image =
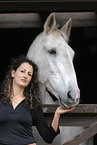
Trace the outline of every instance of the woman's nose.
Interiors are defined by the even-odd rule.
[[[26,79],[28,75],[27,74],[26,72],[24,76]]]

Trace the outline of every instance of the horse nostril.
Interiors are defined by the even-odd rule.
[[[73,101],[74,100],[71,95],[71,91],[70,90],[67,94],[67,96],[69,100],[69,101]]]
[[[75,103],[73,102],[78,103],[79,103],[79,99],[78,96],[74,97],[76,96],[72,96],[72,94],[70,90],[67,94],[68,101],[71,103]]]
[[[79,98],[77,97],[75,98],[75,102],[79,103],[77,102],[79,102]]]

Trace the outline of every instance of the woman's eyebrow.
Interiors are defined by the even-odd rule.
[[[22,69],[26,71],[26,69],[24,68],[20,68]]]
[[[28,71],[28,73],[33,73],[29,71]]]
[[[21,68],[24,69],[25,72],[27,70],[25,68]],[[30,71],[28,71],[28,73],[33,73]]]

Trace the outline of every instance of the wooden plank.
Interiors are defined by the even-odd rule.
[[[79,114],[84,113],[82,114],[90,113],[88,114],[93,113],[95,113],[96,115],[97,111],[97,104],[80,104],[76,106],[75,110],[74,110],[70,112],[67,112],[71,114],[71,113],[75,114],[73,113],[81,113]],[[47,110],[47,113],[54,113],[56,109],[58,106],[59,105],[54,104],[56,105],[49,104],[45,104],[42,106],[47,108],[46,112]]]
[[[43,22],[42,21],[39,13],[12,13],[8,14],[9,13],[5,14],[0,14],[0,28],[39,28],[43,26]],[[69,18],[72,18],[72,27],[93,27],[97,26],[97,16],[95,12],[71,12],[73,13],[67,12],[63,12],[65,13],[56,13],[56,17],[57,23],[60,27],[64,25],[66,21],[68,21]]]
[[[94,123],[89,127],[86,129],[81,133],[76,136],[69,141],[63,144],[64,145],[78,145],[84,141],[95,135],[97,132],[97,122]]]
[[[56,17],[57,23],[61,26],[63,26],[66,21],[70,18],[72,18],[72,27],[93,27],[97,26],[97,14],[94,12],[64,12],[66,13],[62,12],[64,13],[60,12],[62,13],[56,13]]]
[[[10,13],[12,14],[0,14],[0,28],[37,28],[42,27],[42,21],[40,15],[37,13],[20,13],[16,14]]]
[[[3,13],[9,12],[10,13],[15,12],[19,13],[17,12],[32,12],[47,11],[51,11],[49,12],[54,11],[96,11],[97,9],[97,0],[3,0],[1,1],[0,2],[0,12]]]
[[[87,127],[91,125],[92,124],[97,121],[97,115],[95,114],[91,115],[85,114],[74,114],[66,113],[68,114],[61,115],[59,125],[62,126],[82,126]],[[44,113],[46,114],[44,114],[46,119],[48,123],[49,124],[50,124],[53,118],[53,115],[55,114]]]
[[[78,104],[80,105],[76,106],[75,110],[72,111],[64,114],[62,116],[61,114],[60,121],[59,125],[62,126],[85,126],[85,127],[89,126],[95,122],[97,122],[97,104]],[[43,105],[43,108],[46,107],[46,112],[44,114],[48,123],[49,124],[50,124],[53,117],[55,111],[58,106],[59,105]]]

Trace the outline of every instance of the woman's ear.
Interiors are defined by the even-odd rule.
[[[15,76],[15,70],[12,70],[11,73],[12,78],[16,77]]]

